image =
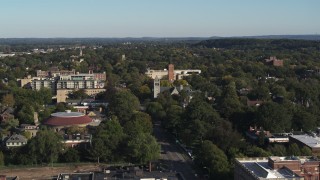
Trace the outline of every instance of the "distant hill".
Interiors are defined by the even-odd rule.
[[[193,46],[199,46],[210,48],[214,48],[235,49],[256,49],[273,50],[277,49],[278,50],[285,49],[292,50],[305,48],[304,49],[312,48],[315,49],[320,49],[320,41],[310,40],[287,39],[279,39],[247,38],[225,38],[223,39],[211,39],[202,41],[198,43],[193,44]]]
[[[248,36],[238,37],[241,38],[246,38],[263,39],[289,39],[306,40],[320,40],[320,35],[267,35],[263,36]]]
[[[125,38],[0,38],[0,45],[35,45],[39,44],[44,45],[42,44],[59,45],[84,44],[91,45],[103,45],[117,43],[122,43],[129,42],[133,43],[146,42],[153,42],[168,43],[185,41],[190,41],[192,42],[205,40],[210,38],[204,37],[177,37],[173,38],[159,37],[147,37],[135,38],[127,37]]]
[[[8,45],[41,44],[64,45],[73,44],[87,44],[102,45],[115,43],[132,42],[158,42],[163,43],[186,42],[190,42],[195,43],[206,40],[219,39],[277,39],[286,39],[309,40],[315,40],[320,41],[320,35],[267,35],[265,36],[246,36],[224,37],[215,36],[211,37],[154,37],[148,37],[134,38],[130,37],[120,38],[98,38],[100,37],[94,38],[0,38],[0,45]]]

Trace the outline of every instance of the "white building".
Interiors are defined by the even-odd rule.
[[[27,144],[27,138],[23,136],[18,134],[15,134],[9,137],[4,139],[5,145],[7,148],[18,147],[22,146]]]
[[[175,79],[182,79],[184,77],[194,74],[200,74],[201,72],[201,70],[193,69],[188,69],[186,70],[174,70],[174,73]],[[154,79],[157,77],[160,79],[162,79],[166,76],[168,76],[169,71],[167,69],[161,70],[156,70],[148,69],[146,73],[145,74],[151,78]]]

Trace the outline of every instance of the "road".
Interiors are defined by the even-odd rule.
[[[154,134],[157,139],[159,144],[160,144],[162,149],[160,161],[168,167],[168,169],[174,171],[182,173],[185,179],[186,180],[194,180],[198,179],[194,176],[194,172],[192,168],[192,160],[186,154],[172,139],[161,127],[160,123],[155,123],[154,128]]]

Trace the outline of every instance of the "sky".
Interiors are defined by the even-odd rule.
[[[202,37],[221,36],[225,37],[236,36],[277,35],[320,34],[320,0],[0,0],[0,38],[21,38],[32,37],[41,38],[64,37],[180,37]]]

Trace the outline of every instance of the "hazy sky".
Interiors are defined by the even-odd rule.
[[[320,33],[320,0],[0,0],[0,38],[19,37],[147,37],[185,37],[190,36],[197,37],[220,36],[267,35],[298,34],[315,34]]]

